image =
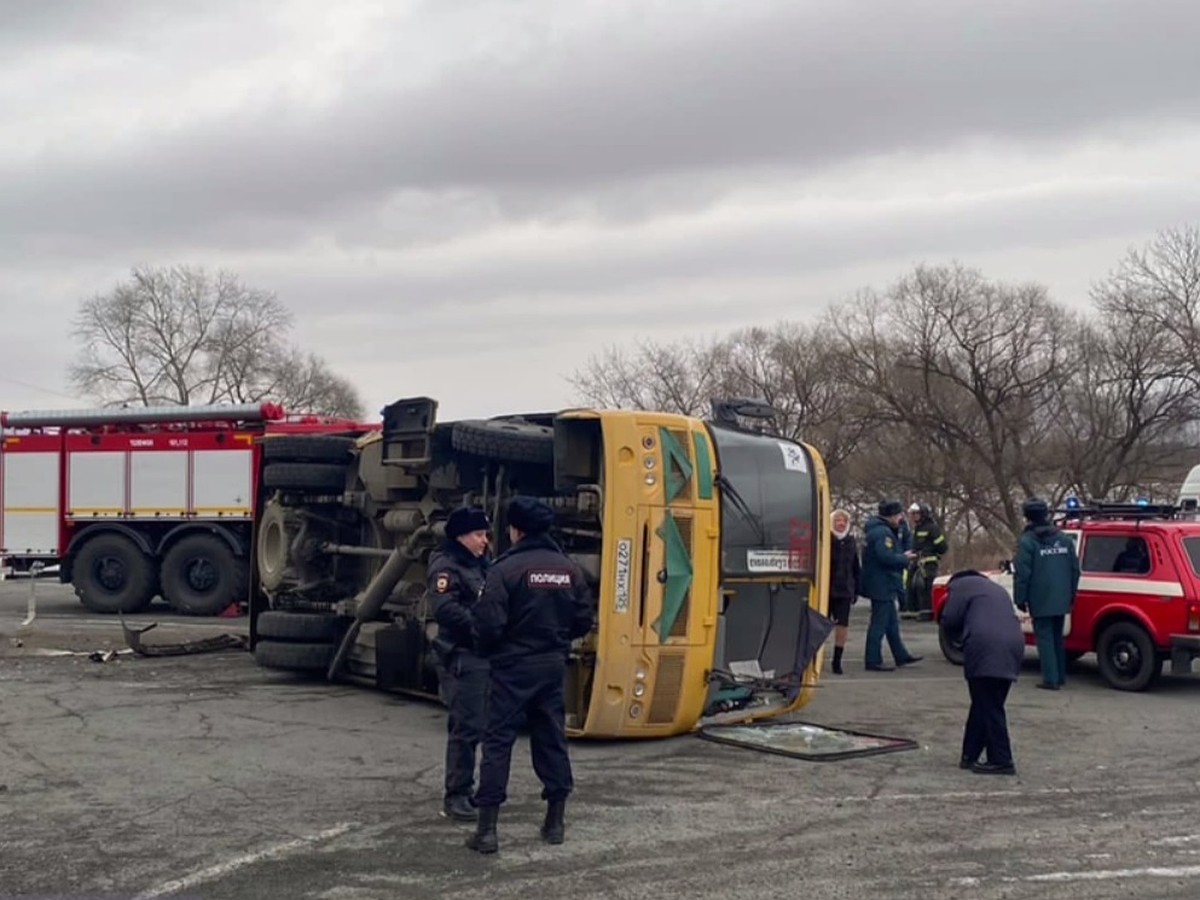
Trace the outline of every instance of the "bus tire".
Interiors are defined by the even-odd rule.
[[[1162,660],[1158,654],[1150,636],[1140,625],[1127,621],[1118,621],[1106,627],[1101,633],[1097,645],[1096,654],[1101,675],[1109,686],[1118,690],[1138,692],[1147,689],[1161,674]]]
[[[180,539],[169,548],[163,559],[161,574],[162,595],[167,602],[179,614],[195,616],[216,616],[232,604],[246,598],[248,590],[248,568],[245,560],[238,557],[224,540],[212,534],[191,534]]]
[[[332,643],[340,640],[348,626],[349,620],[342,617],[318,613],[304,613],[273,610],[261,613],[257,619],[256,630],[259,637],[273,642]]]
[[[255,645],[254,654],[257,663],[266,668],[290,671],[315,672],[325,672],[332,661],[336,648],[333,643],[302,643],[261,640]]]
[[[72,568],[72,580],[75,593],[84,606],[92,612],[108,614],[141,612],[149,606],[157,591],[157,567],[153,559],[149,558],[127,537],[112,533],[104,533],[87,540],[76,553]]]
[[[273,463],[264,468],[262,478],[263,487],[287,491],[311,491],[340,493],[344,490],[346,479],[346,467],[341,465],[310,463]]]
[[[294,462],[349,462],[348,457],[356,442],[353,438],[331,435],[284,435],[264,438],[261,445],[263,459],[269,462],[275,461]]]
[[[554,443],[553,428],[508,420],[469,420],[454,423],[451,435],[452,448],[461,452],[496,460],[540,464],[548,464],[553,461]]]

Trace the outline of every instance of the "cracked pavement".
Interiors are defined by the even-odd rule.
[[[119,625],[89,624],[67,589],[43,584],[46,614],[23,649],[11,646],[28,587],[12,582],[0,585],[0,692],[0,897],[391,898],[583,898],[696,897],[923,898],[1193,898],[1200,895],[1200,752],[1196,739],[1197,677],[1165,678],[1157,691],[1137,696],[1108,690],[1085,659],[1060,695],[1033,690],[1036,668],[1028,668],[1008,704],[1019,777],[982,777],[956,768],[967,695],[960,671],[939,659],[933,626],[904,623],[908,641],[927,661],[898,673],[864,673],[860,663],[865,611],[856,608],[846,677],[827,676],[803,720],[917,739],[920,749],[838,762],[805,762],[684,737],[667,741],[572,744],[578,787],[568,809],[568,838],[563,847],[547,847],[536,839],[542,806],[524,745],[514,753],[512,801],[500,814],[501,854],[481,859],[461,847],[467,831],[439,817],[444,715],[439,707],[359,688],[300,680],[259,669],[244,651],[165,660],[30,656],[30,647],[121,647]],[[207,620],[210,632],[245,629],[245,620]],[[150,615],[165,622],[154,640],[176,640],[169,617]],[[192,637],[204,628],[193,620],[178,627]]]

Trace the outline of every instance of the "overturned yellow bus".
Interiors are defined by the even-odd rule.
[[[807,702],[818,679],[827,605],[829,498],[824,464],[813,447],[763,433],[741,423],[760,424],[769,411],[748,402],[714,403],[713,421],[665,413],[591,409],[440,423],[435,400],[415,397],[385,407],[382,430],[356,440],[322,435],[265,437],[263,447],[251,596],[251,643],[257,661],[267,667],[315,672],[407,694],[436,698],[438,686],[431,641],[436,631],[425,590],[425,563],[441,539],[445,517],[459,505],[480,505],[491,514],[496,552],[504,550],[506,500],[517,493],[540,497],[557,512],[553,536],[589,576],[597,602],[596,629],[572,648],[566,695],[569,732],[576,737],[663,737],[713,723],[761,719],[798,709]]]

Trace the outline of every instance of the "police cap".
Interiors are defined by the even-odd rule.
[[[537,499],[525,496],[517,496],[510,502],[507,512],[507,518],[508,524],[525,534],[539,534],[548,531],[554,523],[554,512],[548,505]]]
[[[453,539],[463,535],[478,531],[490,531],[490,521],[485,511],[477,507],[462,507],[453,511],[446,521],[445,532],[447,537]]]

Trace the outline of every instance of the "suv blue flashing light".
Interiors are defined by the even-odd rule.
[[[1073,496],[1066,499],[1066,508],[1070,510],[1078,510],[1081,504],[1078,498]]]
[[[1137,497],[1136,502],[1137,506],[1142,507],[1148,507],[1150,504],[1149,498],[1145,497]]]

